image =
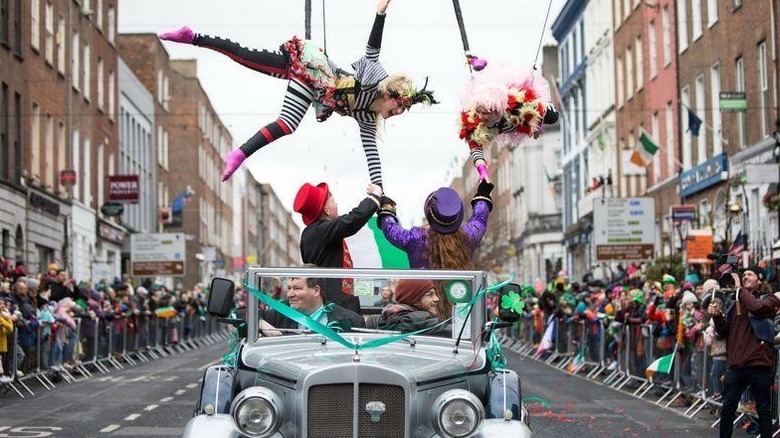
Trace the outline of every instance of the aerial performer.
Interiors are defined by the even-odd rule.
[[[361,140],[367,161],[370,179],[373,184],[382,185],[381,163],[377,146],[377,130],[384,120],[403,113],[416,103],[437,104],[431,90],[426,90],[427,83],[418,91],[411,80],[403,75],[388,75],[379,60],[380,50],[386,10],[391,0],[379,0],[365,55],[352,64],[353,74],[337,66],[315,42],[295,37],[281,45],[278,51],[248,49],[231,40],[199,34],[186,26],[176,30],[159,34],[160,39],[212,49],[251,69],[273,77],[289,80],[283,103],[281,113],[276,120],[265,126],[240,147],[228,153],[221,181],[227,181],[246,158],[264,146],[281,137],[292,133],[299,125],[310,105],[314,105],[318,122],[324,121],[334,113],[354,118],[358,123]]]
[[[517,143],[527,138],[538,138],[545,124],[555,124],[560,116],[551,102],[549,85],[539,72],[534,69],[525,72],[509,68],[490,67],[481,72],[469,82],[461,99],[460,130],[459,137],[468,143],[471,158],[481,180],[489,180],[484,149],[493,142]]]
[[[541,133],[545,124],[555,124],[560,116],[551,101],[549,84],[537,71],[535,63],[532,69],[525,71],[503,67],[486,69],[487,60],[471,55],[463,18],[458,0],[453,0],[454,9],[471,78],[461,98],[460,129],[459,137],[467,142],[472,160],[481,181],[489,181],[488,171],[483,149],[494,141],[516,143],[528,137],[537,138]],[[550,0],[543,30],[546,26],[552,2]],[[542,40],[540,36],[537,60]],[[475,71],[480,73],[474,76]]]

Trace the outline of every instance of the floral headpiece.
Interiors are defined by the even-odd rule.
[[[419,91],[411,85],[406,89],[400,92],[396,91],[392,91],[389,93],[391,97],[398,100],[404,107],[409,108],[413,105],[419,103],[423,103],[427,105],[437,104],[439,103],[435,98],[432,90],[426,90],[428,82],[428,78],[426,76],[424,87]]]

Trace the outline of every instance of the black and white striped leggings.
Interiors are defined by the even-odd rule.
[[[247,48],[231,40],[203,35],[198,35],[193,42],[194,45],[214,50],[227,56],[236,62],[251,69],[273,77],[289,80],[282,106],[281,112],[277,119],[262,128],[240,147],[247,157],[266,145],[283,136],[288,135],[296,130],[312,102],[316,92],[299,77],[292,75],[285,55],[279,51],[256,50]],[[375,138],[370,142],[363,142],[369,169],[381,169]],[[370,172],[372,183],[382,185],[381,170]]]
[[[288,79],[289,83],[284,98],[281,113],[276,120],[263,127],[239,148],[248,156],[252,154],[264,146],[283,136],[291,133],[296,130],[313,100],[315,91],[299,78],[291,75],[284,55],[280,52],[260,51],[244,47],[239,44],[227,39],[202,35],[198,35],[194,41],[194,45],[214,50],[227,56],[242,65],[254,70],[276,78]]]

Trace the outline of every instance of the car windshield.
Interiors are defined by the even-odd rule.
[[[296,267],[292,268],[248,268],[244,292],[236,296],[236,306],[243,311],[240,316],[250,315],[247,321],[250,334],[253,327],[266,336],[305,331],[320,332],[322,327],[311,323],[312,319],[337,331],[376,331],[380,333],[407,333],[456,339],[462,330],[464,340],[471,339],[472,333],[479,333],[486,317],[483,296],[476,300],[471,299],[486,286],[485,273],[478,271],[444,271],[335,269]],[[301,319],[297,311],[310,317]],[[338,306],[327,305],[338,300]],[[257,319],[251,318],[253,314],[259,315]]]

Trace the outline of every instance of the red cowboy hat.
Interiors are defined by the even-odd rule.
[[[298,191],[295,198],[293,207],[295,211],[301,214],[305,225],[309,225],[320,217],[324,209],[327,200],[330,194],[328,184],[323,182],[315,186],[305,182]]]

